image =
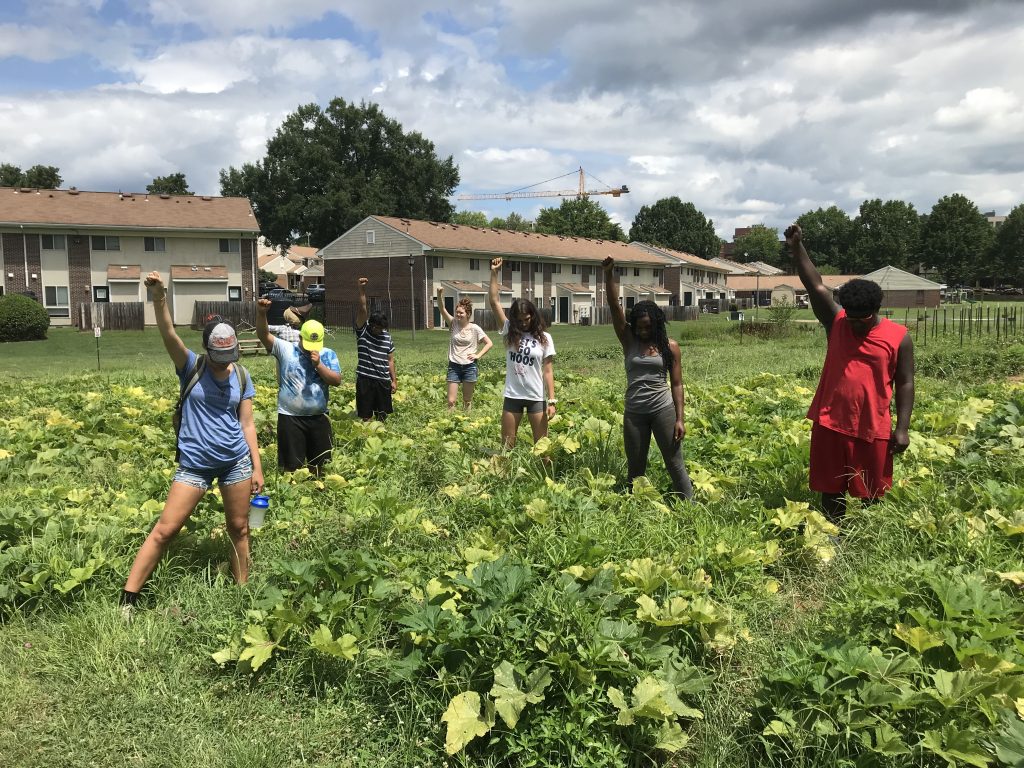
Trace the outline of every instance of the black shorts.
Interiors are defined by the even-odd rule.
[[[285,471],[293,471],[307,465],[318,468],[330,460],[333,445],[331,424],[326,414],[303,416],[293,416],[279,413],[277,425],[278,466]]]
[[[391,385],[390,381],[357,376],[356,383],[356,401],[357,415],[362,419],[376,418],[382,421],[393,411]]]
[[[545,411],[545,401],[541,400],[530,400],[505,397],[503,403],[503,411],[520,414],[525,410],[527,414],[539,413]]]

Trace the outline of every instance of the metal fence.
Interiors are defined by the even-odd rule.
[[[144,330],[144,304],[140,302],[100,302],[98,303],[81,303],[79,309],[79,329],[83,331],[90,331],[97,326],[105,330]]]
[[[945,307],[927,310],[913,309],[903,309],[901,320],[899,310],[885,310],[884,314],[908,327],[913,334],[915,343],[925,347],[930,339],[951,336],[958,337],[960,346],[978,341],[1016,341],[1020,332],[1017,306],[959,306],[955,308]]]

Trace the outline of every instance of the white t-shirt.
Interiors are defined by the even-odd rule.
[[[506,379],[504,397],[533,401],[546,400],[543,377],[543,360],[555,356],[555,349],[551,335],[544,331],[545,346],[541,346],[537,339],[530,334],[521,334],[517,348],[506,346]],[[509,325],[507,319],[499,335],[504,337],[508,335]]]
[[[468,355],[475,354],[480,343],[486,336],[485,332],[476,323],[467,323],[460,330],[456,328],[454,317],[450,323],[450,334],[449,361],[458,364],[465,365],[473,361],[469,360]]]

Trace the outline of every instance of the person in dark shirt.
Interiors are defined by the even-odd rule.
[[[388,319],[382,312],[369,313],[366,291],[369,279],[361,276],[358,280],[360,302],[354,331],[357,339],[356,395],[357,415],[366,422],[375,418],[382,421],[393,411],[392,396],[397,391],[397,379],[395,369],[394,345],[388,329]]]

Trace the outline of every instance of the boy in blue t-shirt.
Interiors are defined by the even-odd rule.
[[[299,340],[293,343],[274,337],[269,330],[266,313],[272,303],[267,299],[259,299],[257,309],[257,334],[269,353],[276,358],[279,389],[278,396],[278,464],[284,471],[292,471],[307,465],[317,474],[330,458],[333,445],[331,425],[328,416],[329,386],[338,386],[341,381],[340,365],[335,351],[324,347],[324,327],[316,320],[307,320],[301,327]]]

